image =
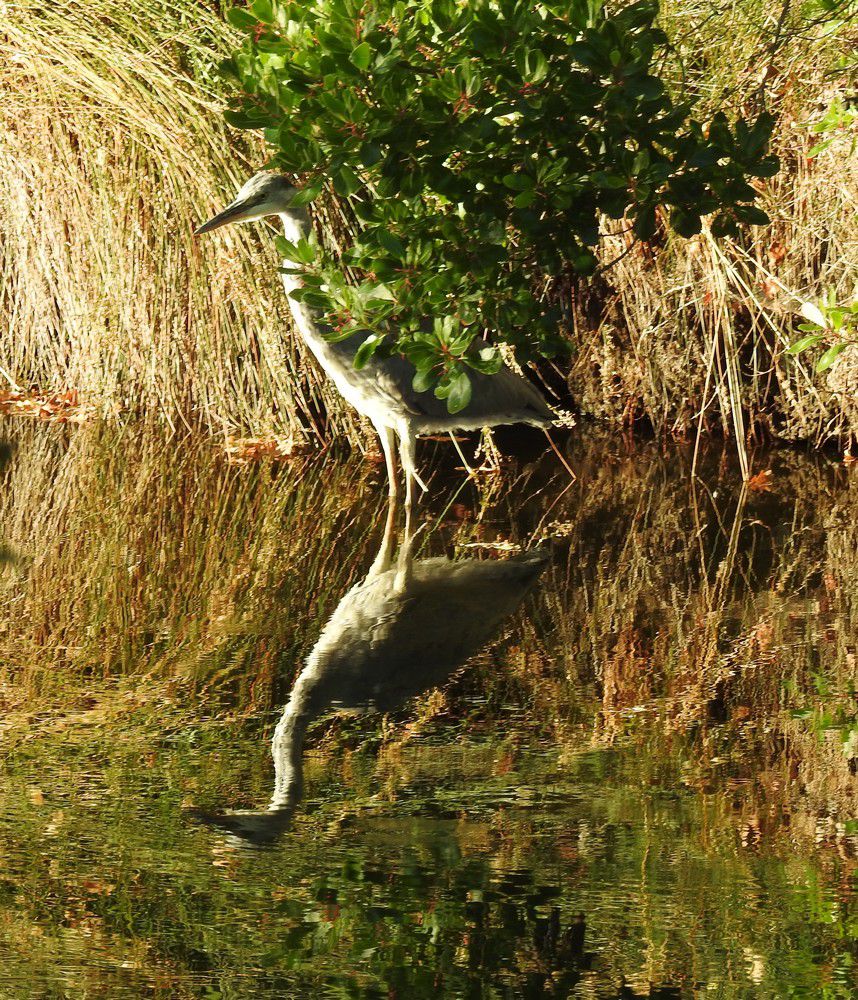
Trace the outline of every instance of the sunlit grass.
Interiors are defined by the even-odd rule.
[[[237,41],[216,5],[190,0],[173,3],[66,0],[49,4],[20,0],[4,3],[0,41],[0,272],[0,386],[50,392],[74,390],[108,416],[120,411],[158,413],[168,425],[201,424],[216,432],[317,440],[344,432],[357,444],[363,440],[353,417],[292,335],[270,234],[255,227],[227,229],[203,246],[192,239],[191,229],[229,198],[240,181],[266,159],[261,143],[228,131],[221,120],[225,94],[215,66]],[[687,434],[720,424],[741,440],[746,433],[818,440],[838,434],[849,406],[849,353],[828,376],[814,376],[808,363],[783,356],[800,303],[831,289],[846,302],[854,293],[856,160],[840,142],[812,159],[807,156],[816,139],[808,127],[850,83],[836,63],[853,48],[854,26],[807,27],[797,6],[784,23],[783,45],[770,57],[776,20],[766,6],[744,0],[715,7],[690,0],[665,1],[661,19],[675,43],[668,70],[699,102],[702,118],[719,108],[754,115],[763,95],[779,116],[776,147],[785,167],[762,194],[774,225],[719,247],[704,238],[673,242],[653,254],[636,249],[609,270],[578,315],[569,385],[574,406],[617,423],[645,419],[660,431]],[[606,263],[628,249],[623,236],[612,236],[603,246]]]
[[[793,341],[801,302],[819,300],[829,289],[845,304],[856,295],[858,240],[854,219],[858,174],[849,136],[814,159],[808,155],[819,138],[809,129],[834,99],[854,92],[854,73],[847,68],[858,39],[855,5],[844,4],[845,19],[822,18],[823,4],[761,4],[751,0],[711,4],[688,0],[663,0],[660,19],[673,44],[666,67],[676,87],[696,102],[698,117],[704,122],[717,111],[752,118],[765,107],[778,117],[772,146],[783,162],[781,172],[763,184],[760,204],[771,216],[772,226],[747,230],[740,240],[715,241],[705,233],[689,241],[671,239],[659,250],[631,249],[624,223],[604,242],[604,262],[623,258],[606,272],[601,297],[604,307],[598,331],[584,330],[570,378],[571,389],[587,411],[615,421],[646,420],[661,432],[685,435],[720,427],[741,442],[770,434],[789,440],[823,441],[858,433],[853,402],[854,352],[827,376],[813,374],[813,362],[786,356],[783,351]]]
[[[335,429],[354,425],[331,401],[331,393],[291,334],[287,302],[279,284],[271,239],[257,239],[258,229],[235,228],[204,247],[191,236],[195,226],[224,205],[247,175],[265,163],[261,146],[227,133],[216,65],[235,42],[216,5],[189,0],[166,4],[150,0],[43,3],[19,0],[3,4],[0,46],[0,310],[4,333],[0,355],[0,388],[74,389],[106,415],[127,411],[155,414],[174,427],[201,423],[217,433],[237,430],[319,438],[325,412]]]

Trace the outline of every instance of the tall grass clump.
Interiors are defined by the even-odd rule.
[[[321,413],[342,431],[350,418],[340,417],[326,387],[291,336],[287,304],[277,281],[274,257],[246,231],[231,231],[210,258],[193,240],[192,229],[264,161],[260,149],[231,135],[223,121],[215,65],[236,43],[216,4],[193,0],[64,0],[46,5],[35,0],[3,3],[0,24],[0,321],[0,389],[76,390],[107,414],[122,411],[159,413],[173,423],[201,424],[213,430],[248,429],[298,437],[323,434]]]
[[[666,236],[659,246],[634,244],[622,225],[603,243],[604,272],[593,288],[578,296],[575,310],[577,355],[567,382],[583,410],[612,421],[646,420],[659,430],[682,434],[719,426],[741,438],[765,435],[814,442],[857,434],[858,348],[850,347],[827,373],[814,372],[816,357],[810,352],[797,358],[785,354],[803,320],[801,309],[828,296],[846,305],[856,297],[858,245],[853,213],[858,195],[858,163],[854,154],[854,129],[841,128],[824,137],[819,131],[831,107],[854,101],[858,6],[851,0],[815,0],[802,4],[761,5],[747,0],[713,5],[692,0],[662,0],[660,21],[672,44],[665,57],[673,68],[673,86],[694,100],[701,121],[718,112],[751,115],[765,107],[777,116],[771,150],[781,158],[781,172],[759,184],[761,205],[773,220],[769,228],[746,227],[740,237],[715,240],[707,231],[687,242]]]

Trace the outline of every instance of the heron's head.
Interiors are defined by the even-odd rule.
[[[275,172],[266,171],[254,175],[242,186],[232,203],[196,230],[195,235],[207,233],[231,223],[251,221],[288,211],[297,190],[285,177]]]

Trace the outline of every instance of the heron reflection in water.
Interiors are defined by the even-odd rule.
[[[502,561],[452,560],[445,558],[413,559],[413,537],[403,544],[395,560],[394,505],[390,505],[382,546],[367,576],[343,597],[306,660],[276,728],[272,745],[275,774],[274,790],[267,810],[209,814],[194,810],[192,815],[256,845],[271,842],[287,829],[302,794],[302,758],[305,734],[309,723],[330,711],[354,713],[395,710],[410,698],[440,684],[490,640],[536,582],[547,562],[547,553],[537,549]]]
[[[413,387],[414,367],[404,357],[372,358],[361,370],[354,368],[353,359],[363,333],[335,343],[324,336],[332,331],[320,321],[317,311],[290,295],[303,284],[291,263],[287,262],[283,280],[296,328],[340,393],[356,410],[371,421],[379,436],[386,462],[391,496],[398,494],[395,446],[397,437],[406,486],[406,518],[410,518],[414,482],[426,490],[417,473],[415,459],[416,437],[421,434],[481,429],[504,424],[524,423],[545,429],[552,424],[555,416],[538,390],[525,379],[506,368],[494,375],[471,372],[472,397],[467,407],[455,414],[448,413],[446,401],[437,399],[431,391],[416,392]],[[275,215],[280,217],[286,238],[295,243],[312,235],[307,207],[292,205],[298,190],[283,176],[274,172],[261,172],[252,177],[239,191],[231,204],[195,231],[200,235],[232,223],[252,221]]]

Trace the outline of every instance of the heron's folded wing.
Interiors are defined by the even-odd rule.
[[[539,392],[530,382],[505,368],[491,376],[469,371],[472,387],[472,396],[467,408],[454,415],[449,414],[445,400],[436,398],[432,391],[416,392],[413,387],[414,366],[403,357],[393,357],[375,362],[373,375],[377,391],[388,405],[398,405],[411,415],[421,417],[444,428],[465,427],[479,427],[497,423],[527,422],[541,424],[549,424],[554,416]]]

